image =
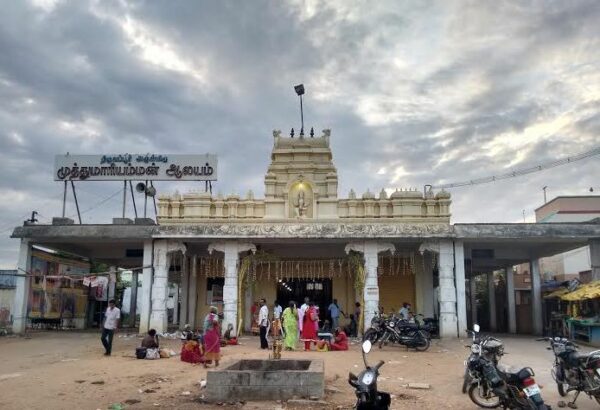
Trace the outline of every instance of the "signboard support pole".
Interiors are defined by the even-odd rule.
[[[71,183],[73,195],[76,207],[79,222],[80,226],[82,223],[80,211],[77,198],[74,183],[72,179],[71,182]]]
[[[126,208],[126,203],[127,185],[127,181],[125,180],[124,179],[123,197],[123,205],[122,214],[122,218],[125,218]]]
[[[157,210],[156,199],[156,195],[152,196],[154,208],[155,214],[155,219],[157,219]],[[150,181],[150,186],[153,187],[153,183],[154,182]]]
[[[134,191],[131,180],[130,179],[129,184],[132,200],[134,210],[135,218],[139,218],[138,217],[137,209],[135,201]]]
[[[66,206],[67,187],[67,182],[65,179],[64,184],[63,202],[62,209],[62,217],[65,218]]]
[[[146,218],[147,214],[147,201],[148,195],[145,191],[144,194],[144,218]],[[145,185],[147,188],[148,184],[148,180],[145,181]]]

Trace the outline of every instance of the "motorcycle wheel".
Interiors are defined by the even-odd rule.
[[[379,337],[376,330],[371,328],[369,328],[365,333],[363,336],[363,340],[361,341],[365,342],[367,340],[371,341],[372,344],[374,344],[378,341]]]
[[[423,352],[427,350],[430,346],[430,339],[425,336],[421,333],[419,334],[421,341],[420,339],[419,344],[414,346],[417,351]]]
[[[474,383],[469,387],[468,392],[469,396],[473,403],[483,408],[498,408],[501,404],[500,398],[494,394],[492,390]]]
[[[569,386],[568,385],[558,382],[557,383],[557,389],[560,396],[563,397],[567,396],[567,393],[565,389],[565,386]]]
[[[561,397],[565,397],[567,394],[566,388],[568,388],[568,384],[560,382],[559,379],[564,380],[564,370],[560,367],[555,367],[555,379],[557,384],[557,388],[558,392]]]
[[[471,382],[471,378],[469,372],[469,371],[466,367],[464,376],[463,378],[462,393],[465,394],[467,393],[468,387]]]

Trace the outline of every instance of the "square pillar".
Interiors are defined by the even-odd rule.
[[[189,273],[187,308],[187,323],[193,328],[197,328],[196,321],[197,302],[198,288],[198,259],[196,254],[191,257]]]
[[[497,324],[496,305],[495,290],[494,273],[490,271],[487,275],[488,289],[489,318],[490,330],[493,332],[497,331]]]
[[[153,243],[151,239],[144,242],[143,255],[142,285],[141,290],[142,295],[141,299],[139,333],[142,334],[146,333],[149,329],[149,325],[151,308],[151,293],[153,274],[152,275],[153,269]]]
[[[179,311],[180,313],[179,306],[179,294],[180,288],[178,284],[175,284],[174,287],[173,303],[174,307],[173,316],[173,324],[178,324],[178,326],[180,321],[179,318]]]
[[[456,307],[457,311],[458,329],[458,335],[461,337],[466,334],[465,332],[467,328],[467,311],[465,283],[464,247],[462,241],[454,241],[454,265],[455,281],[457,301]]]
[[[223,302],[224,306],[223,310],[224,316],[222,328],[226,330],[230,323],[233,325],[234,332],[237,336],[238,324],[238,267],[239,253],[248,251],[256,252],[256,248],[253,244],[245,242],[230,241],[211,243],[208,248],[209,254],[216,250],[224,253],[224,259],[225,277],[223,291]]]
[[[109,273],[108,294],[108,300],[114,299],[115,297],[116,284],[117,278],[116,274],[117,270],[117,266],[111,265],[113,266],[109,266]]]
[[[458,322],[456,310],[456,293],[454,271],[454,249],[452,240],[440,240],[439,245],[439,295],[440,315],[439,319],[440,337],[458,337],[457,328]]]
[[[515,301],[514,278],[514,271],[512,265],[511,267],[507,267],[505,272],[506,276],[507,303],[508,307],[508,321],[509,333],[514,334],[516,333],[516,310]]]
[[[395,252],[395,247],[392,243],[372,241],[365,241],[363,242],[353,242],[346,245],[345,252],[348,253],[351,251],[361,252],[364,257],[365,283],[363,293],[364,304],[363,309],[364,315],[363,328],[358,331],[367,331],[374,316],[379,310],[379,291],[377,274],[378,262],[378,253],[387,251]]]
[[[594,239],[589,241],[590,253],[590,257],[592,276],[592,281],[600,280],[600,239]]]
[[[432,253],[428,252],[423,254],[423,270],[416,275],[415,281],[417,296],[417,313],[421,313],[426,317],[431,317],[435,316],[434,307],[433,269]]]
[[[470,280],[470,296],[471,312],[471,316],[472,324],[478,324],[477,300],[476,277],[476,276],[472,274],[471,273]]]
[[[25,275],[30,274],[31,266],[31,245],[28,239],[23,238],[20,245],[18,259],[16,282],[15,297],[12,312],[12,332],[16,334],[22,334],[25,332],[27,323],[27,316],[28,300],[30,292],[30,286],[31,278]]]
[[[180,252],[185,254],[186,248],[184,244],[180,242],[167,240],[156,240],[154,244],[154,258],[153,265],[154,269],[153,282],[151,290],[152,301],[149,327],[154,329],[159,333],[163,333],[167,331],[168,327],[167,302],[168,296],[168,274],[171,263],[171,257],[173,253]]]
[[[543,335],[543,330],[542,303],[541,298],[541,280],[539,259],[530,260],[531,289],[532,317],[533,331],[535,335]]]
[[[134,327],[136,322],[137,308],[138,281],[139,274],[137,270],[132,273],[132,279],[130,297],[130,304],[129,308],[130,320],[129,326]]]
[[[181,303],[179,313],[179,329],[183,329],[183,328],[188,322],[188,316],[189,282],[189,256],[186,255],[183,260],[181,276],[180,292],[181,296]]]

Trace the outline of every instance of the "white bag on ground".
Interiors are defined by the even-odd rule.
[[[160,356],[159,349],[153,348],[148,348],[146,354],[146,359],[152,360],[156,359],[160,359]]]

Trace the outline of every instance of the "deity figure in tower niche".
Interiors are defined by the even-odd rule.
[[[295,204],[296,217],[301,218],[305,218],[308,207],[305,200],[305,194],[303,190],[299,190],[297,197],[296,206]]]

